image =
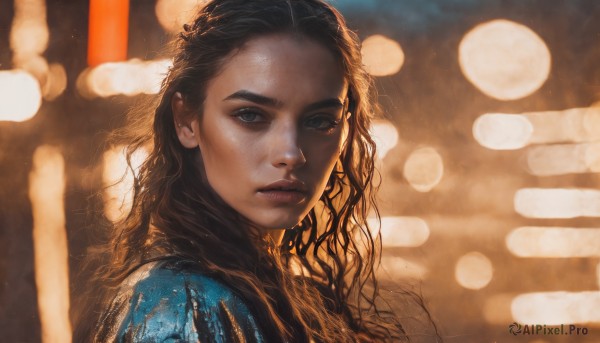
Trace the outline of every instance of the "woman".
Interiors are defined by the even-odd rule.
[[[112,242],[111,260],[102,273],[105,305],[93,333],[94,341],[315,342],[400,341],[407,337],[394,317],[374,306],[379,293],[373,270],[380,242],[371,235],[366,222],[367,213],[378,214],[373,201],[373,186],[375,145],[368,131],[373,110],[370,80],[362,67],[358,40],[335,9],[320,0],[213,0],[206,4],[176,40],[174,64],[163,83],[150,132],[142,132],[129,147],[129,153],[152,143],[151,151],[136,179],[133,207],[127,219],[119,224]]]

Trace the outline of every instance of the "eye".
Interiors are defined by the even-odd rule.
[[[233,115],[235,117],[242,123],[247,125],[260,124],[266,122],[265,116],[257,110],[252,108],[246,108],[235,111]]]
[[[339,125],[340,121],[335,119],[328,115],[317,115],[307,119],[304,124],[309,128],[321,131],[330,131]]]

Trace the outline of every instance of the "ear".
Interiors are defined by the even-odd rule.
[[[191,149],[198,146],[197,138],[193,129],[197,120],[191,110],[186,107],[184,99],[180,92],[175,92],[171,99],[171,107],[173,115],[175,129],[180,142],[185,148]]]

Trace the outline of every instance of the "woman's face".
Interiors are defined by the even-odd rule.
[[[286,34],[273,34],[252,39],[230,56],[218,74],[208,83],[203,109],[203,114],[178,128],[178,135],[183,145],[189,148],[199,146],[207,179],[210,185],[225,202],[261,229],[280,229],[292,227],[302,220],[319,199],[346,140],[348,130],[344,106],[348,87],[342,70],[331,52],[321,45],[309,39]],[[184,106],[180,96],[176,94],[172,100],[176,121]]]

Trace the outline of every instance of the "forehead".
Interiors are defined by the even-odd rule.
[[[233,52],[225,61],[219,73],[208,83],[207,96],[216,91],[220,93],[235,92],[242,89],[283,100],[287,100],[291,97],[317,98],[328,97],[340,97],[345,95],[347,85],[341,63],[334,54],[320,43],[305,37],[289,34],[275,34],[256,37],[249,40],[239,49]]]

